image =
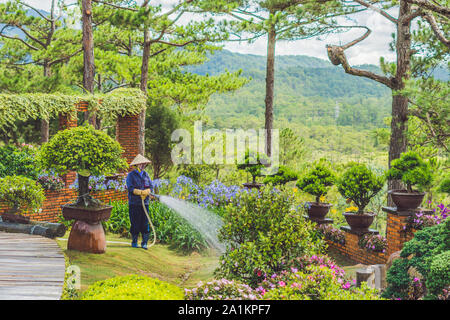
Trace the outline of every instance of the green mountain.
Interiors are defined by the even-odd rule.
[[[346,74],[340,66],[334,66],[328,61],[313,57],[294,55],[276,57],[274,114],[275,126],[282,127],[302,124],[302,126],[325,125],[368,127],[372,128],[384,126],[383,119],[389,116],[391,105],[391,94],[389,89],[375,81]],[[263,127],[264,121],[264,110],[266,57],[255,55],[234,53],[224,50],[209,56],[209,60],[202,65],[190,67],[186,70],[194,73],[214,75],[221,72],[242,70],[245,77],[251,77],[251,81],[238,91],[230,94],[221,94],[213,97],[207,107],[206,112],[211,119],[215,127],[222,128],[242,127],[246,128],[255,127]],[[378,67],[371,65],[357,66],[376,72],[381,72]]]

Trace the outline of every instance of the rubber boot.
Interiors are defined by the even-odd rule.
[[[150,233],[144,233],[143,235],[142,244],[141,242],[141,247],[146,250],[148,249],[148,248],[147,244],[149,239]]]
[[[132,241],[131,246],[134,248],[138,248],[138,235],[132,235]]]

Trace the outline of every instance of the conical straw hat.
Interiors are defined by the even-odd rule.
[[[147,164],[152,162],[143,156],[144,155],[138,154],[131,163],[130,166],[141,164]]]

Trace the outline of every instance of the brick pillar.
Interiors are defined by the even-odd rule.
[[[408,240],[404,229],[407,225],[409,216],[407,215],[400,215],[394,212],[387,212],[387,220],[386,235],[388,248],[387,252],[388,256],[395,252],[400,250],[403,248],[403,244]]]
[[[139,149],[139,132],[138,127],[139,119],[139,115],[132,116],[119,116],[117,121],[116,130],[116,138],[124,150],[124,156],[127,160],[128,163],[131,163],[138,153]]]
[[[71,129],[72,128],[77,127],[77,117],[75,113],[71,114],[70,113],[66,114],[60,114],[59,117],[59,130]],[[75,181],[76,177],[76,173],[74,172],[70,172],[62,176],[62,178],[67,188],[70,185]]]

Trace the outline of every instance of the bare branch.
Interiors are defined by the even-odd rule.
[[[374,80],[387,86],[392,89],[394,85],[394,82],[392,78],[385,77],[366,70],[358,69],[351,67],[344,52],[347,49],[364,40],[370,35],[371,31],[370,29],[364,26],[359,27],[364,28],[368,31],[362,36],[342,46],[337,46],[327,45],[327,50],[328,56],[331,62],[335,65],[342,65],[346,73],[354,75],[368,78]]]
[[[1,32],[0,33],[0,37],[2,37],[13,40],[17,40],[21,42],[29,48],[36,51],[39,50],[37,47],[33,46],[30,44],[26,42],[22,39],[16,36],[13,37],[11,36],[6,35]]]
[[[369,3],[362,0],[354,0],[354,1],[367,8],[369,8],[374,11],[380,14],[392,22],[396,24],[398,20],[390,15],[385,11]]]
[[[35,12],[44,19],[49,22],[50,22],[53,21],[44,15],[37,9],[36,8],[21,1],[19,1],[20,4],[26,7],[27,7]]]

